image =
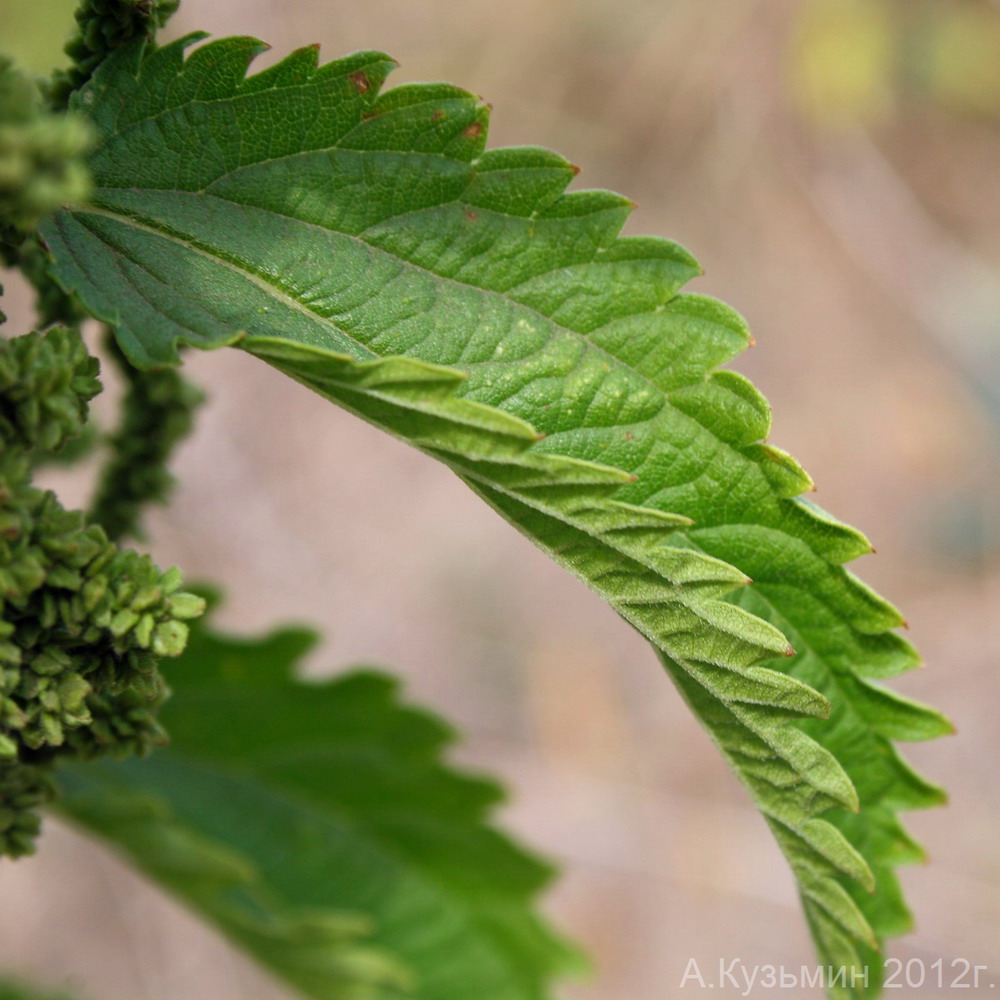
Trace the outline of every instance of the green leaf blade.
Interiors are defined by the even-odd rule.
[[[170,671],[174,697],[163,714],[173,744],[146,761],[73,766],[63,777],[60,810],[120,848],[136,865],[192,906],[273,971],[316,1000],[455,1000],[473,995],[488,1000],[546,1000],[551,979],[579,963],[574,953],[530,907],[553,874],[550,867],[517,846],[487,822],[504,793],[495,782],[449,769],[441,761],[455,734],[438,717],[401,703],[396,680],[372,671],[355,672],[324,683],[295,683],[288,673],[314,638],[303,630],[285,630],[256,641],[231,639],[197,626],[187,650]]]
[[[529,147],[483,152],[488,109],[477,98],[440,84],[378,92],[392,61],[366,53],[320,67],[302,52],[257,77],[236,80],[254,45],[235,39],[207,45],[182,62],[183,42],[145,57],[126,53],[81,99],[99,105],[100,88],[143,91],[141,109],[119,98],[94,112],[105,134],[94,205],[58,215],[45,232],[62,280],[102,317],[117,321],[123,346],[140,363],[173,362],[179,343],[208,347],[240,341],[246,349],[361,416],[446,462],[507,519],[603,596],[656,646],[667,668],[768,819],[797,875],[822,960],[870,957],[867,948],[902,924],[880,901],[882,883],[891,902],[897,891],[888,870],[906,854],[890,850],[885,811],[936,804],[941,794],[902,764],[889,740],[935,736],[949,728],[940,716],[866,684],[912,666],[912,651],[890,631],[903,623],[899,614],[842,567],[872,549],[865,538],[799,496],[812,482],[793,459],[763,441],[771,427],[768,404],[745,378],[714,370],[750,342],[745,322],[720,303],[680,291],[700,269],[686,251],[667,240],[618,236],[632,203],[607,191],[564,192],[576,169],[555,154]],[[116,276],[105,281],[86,274],[95,253],[118,263]],[[164,163],[146,157],[144,185],[129,170],[155,139]],[[880,891],[854,893],[874,872]]]

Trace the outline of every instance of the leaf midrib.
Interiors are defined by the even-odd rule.
[[[333,321],[286,292],[262,275],[225,255],[204,247],[162,224],[123,211],[92,205],[77,212],[99,215],[133,226],[157,237],[169,240],[209,260],[227,267],[301,314],[329,325],[357,348],[358,360],[374,360],[384,356],[372,351]],[[591,337],[559,322],[540,310],[496,290],[485,288],[460,279],[439,274],[425,266],[368,241],[358,235],[333,229],[267,208],[243,203],[219,196],[200,193],[235,209],[251,209],[324,233],[331,233],[354,242],[372,252],[382,254],[403,267],[413,268],[436,281],[444,282],[488,296],[495,296],[507,303],[513,303],[575,341],[579,341],[613,369],[622,365],[622,361],[595,342]],[[668,409],[679,420],[692,422],[709,435],[715,445],[736,456],[748,466],[753,464],[740,447],[720,437],[696,416],[677,409],[668,393],[647,376],[632,369],[658,402],[657,412],[643,419],[626,424],[608,424],[603,428],[651,426]],[[771,524],[772,530],[807,546],[813,555],[826,561],[810,542]],[[705,473],[703,468],[693,479],[670,483],[671,488],[692,485]],[[154,189],[159,192],[190,195],[199,193],[173,189]],[[147,188],[111,188],[110,190],[129,190],[141,195]],[[778,504],[782,499],[768,486],[769,493]],[[641,465],[635,469],[611,466],[635,474]],[[427,207],[445,207],[453,202]],[[750,469],[743,468],[740,475],[746,475]],[[96,237],[107,243],[101,235],[94,233]],[[108,246],[116,253],[120,248]],[[667,302],[677,298],[676,292]],[[649,496],[642,503],[648,506]],[[99,188],[94,199],[101,195]]]
[[[107,191],[131,191],[141,195],[144,191],[153,190],[159,193],[208,197],[237,209],[250,209],[325,233],[333,233],[394,261],[402,267],[412,268],[438,282],[444,282],[488,296],[496,296],[506,303],[514,303],[520,308],[576,341],[582,341],[584,346],[615,369],[625,363],[597,343],[592,336],[600,327],[585,333],[567,326],[538,309],[501,290],[483,287],[458,278],[440,274],[426,266],[369,241],[361,235],[327,227],[271,208],[238,201],[209,192],[209,188],[245,169],[271,163],[284,162],[299,156],[338,152],[358,156],[392,153],[465,164],[466,162],[436,153],[425,153],[420,151],[383,149],[369,150],[346,147],[339,144],[364,122],[337,137],[336,143],[241,164],[215,177],[202,188],[192,191],[175,188],[143,188],[119,186],[104,186]],[[207,259],[223,264],[252,282],[260,289],[301,314],[329,325],[353,345],[359,360],[373,360],[383,356],[371,350],[329,318],[310,308],[261,275],[230,258],[207,249],[158,223],[120,211],[90,206],[86,210],[134,225],[164,239],[170,239]],[[678,410],[671,400],[671,393],[661,387],[646,374],[631,369],[633,375],[639,377],[658,402],[657,412],[643,419],[626,424],[609,423],[603,428],[651,426],[668,408],[676,419],[691,421],[709,435],[716,446],[737,457],[747,466],[753,465],[740,447],[721,437],[693,413]],[[242,99],[252,100],[259,97],[261,92],[241,94],[238,90],[228,97],[209,100],[191,99],[131,123],[124,129],[116,128],[108,134],[104,146],[105,150],[132,130],[194,106],[208,107]],[[768,525],[783,536],[805,544],[813,555],[826,562],[826,556],[810,542],[775,525]],[[670,482],[671,489],[695,484],[706,473],[707,463],[703,464],[697,475],[686,481]],[[420,212],[462,205],[461,200],[422,206]],[[314,77],[302,83],[271,88],[266,92],[315,86]],[[407,110],[426,105],[439,105],[443,101],[438,98],[407,105]],[[413,213],[403,212],[377,221],[380,226]],[[522,222],[525,218],[497,211],[490,207],[489,212]],[[656,489],[640,501],[640,505],[650,506],[649,502],[660,490],[658,483]],[[680,294],[679,289],[655,309],[661,311]],[[624,470],[636,474],[648,458],[648,454],[642,457],[638,466]],[[782,500],[767,483],[767,491],[779,506]],[[741,478],[749,473],[749,467],[740,469]],[[467,164],[474,171],[478,157]],[[102,188],[98,188],[93,198],[98,202]],[[532,275],[530,280],[535,280],[549,271],[539,275]],[[595,258],[604,248],[597,247]],[[502,408],[496,402],[486,404]],[[748,526],[754,526],[756,521],[748,521]]]

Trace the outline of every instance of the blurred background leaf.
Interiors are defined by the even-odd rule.
[[[0,1000],[74,1000],[67,993],[40,992],[26,984],[3,979],[5,980],[0,980]]]
[[[23,70],[39,76],[47,75],[54,67],[63,65],[68,61],[62,52],[62,47],[73,31],[73,13],[77,5],[75,0],[40,0],[34,3],[23,0],[0,0],[0,48],[9,55],[13,56]]]

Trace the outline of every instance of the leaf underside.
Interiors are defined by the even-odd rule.
[[[103,139],[91,162],[96,189],[92,204],[59,212],[43,229],[58,279],[115,327],[124,349],[138,365],[174,363],[181,343],[207,348],[235,343],[346,408],[446,463],[505,518],[601,595],[654,645],[662,662],[763,813],[795,873],[822,964],[870,964],[875,994],[880,942],[911,924],[892,868],[921,857],[895,812],[939,804],[944,795],[903,762],[890,741],[924,739],[951,731],[944,717],[873,683],[918,665],[916,652],[892,630],[903,624],[899,613],[842,567],[872,549],[864,537],[798,496],[812,484],[795,460],[767,443],[770,409],[748,380],[718,368],[750,342],[744,320],[716,300],[680,292],[699,267],[683,247],[659,238],[618,236],[632,203],[606,191],[565,191],[577,169],[551,151],[526,147],[485,151],[488,109],[478,98],[446,84],[411,85],[380,91],[394,61],[371,51],[319,66],[315,48],[300,50],[268,70],[247,78],[248,63],[264,46],[250,38],[224,39],[183,54],[201,35],[152,51],[134,47],[113,57],[75,101],[93,117]]]
[[[168,670],[174,695],[162,715],[173,742],[148,760],[78,764],[61,772],[61,809],[70,818],[118,845],[135,864],[209,919],[273,971],[316,1000],[544,1000],[552,977],[578,960],[531,909],[534,897],[550,878],[551,870],[487,824],[488,814],[503,797],[497,784],[447,768],[440,759],[454,733],[435,716],[402,703],[392,677],[361,670],[324,683],[296,683],[289,674],[315,637],[307,631],[289,628],[255,641],[227,637],[195,624],[188,649]]]

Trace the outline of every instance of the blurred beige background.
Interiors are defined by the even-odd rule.
[[[329,59],[355,48],[385,48],[402,63],[394,82],[445,78],[494,103],[492,144],[548,144],[585,168],[576,185],[616,188],[639,202],[629,230],[670,235],[693,250],[708,271],[693,287],[728,300],[751,320],[759,345],[737,361],[775,405],[774,443],[795,453],[817,481],[819,503],[867,532],[879,551],[853,568],[902,608],[929,668],[893,682],[897,689],[939,705],[957,722],[959,737],[908,749],[909,758],[952,791],[951,807],[908,818],[933,863],[902,875],[920,927],[890,947],[893,956],[989,965],[993,978],[963,996],[989,996],[1000,982],[1000,811],[996,677],[1000,650],[1000,507],[1000,5],[982,0],[545,0],[376,0],[314,4],[299,0],[187,0],[169,32],[256,33],[281,53],[318,40]],[[545,902],[550,913],[596,955],[596,977],[562,990],[564,1000],[662,1000],[674,997],[690,956],[712,970],[721,958],[799,967],[813,958],[790,877],[765,827],[644,646],[609,610],[506,526],[444,470],[235,351],[190,357],[189,371],[211,393],[197,432],[178,455],[176,504],[151,519],[155,557],[228,587],[224,624],[252,631],[291,619],[320,626],[327,640],[308,668],[317,673],[362,660],[397,668],[414,698],[440,708],[467,731],[456,760],[501,774],[514,790],[503,824],[563,864],[566,873]],[[286,995],[106,852],[51,822],[35,859],[0,863],[0,965],[101,1000],[273,1000]],[[64,0],[0,0],[0,45],[40,72],[73,7]],[[83,502],[85,482],[53,475],[65,500]],[[928,986],[905,995],[954,996]]]

